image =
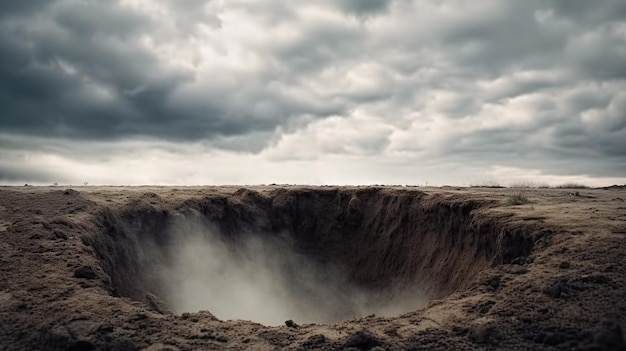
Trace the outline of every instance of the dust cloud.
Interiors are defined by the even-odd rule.
[[[160,294],[174,313],[195,312],[206,309],[220,319],[244,319],[271,325],[279,325],[290,319],[298,323],[331,323],[351,318],[374,314],[378,316],[393,316],[423,307],[428,300],[416,289],[371,291],[357,287],[350,282],[350,278],[341,268],[325,266],[295,251],[288,235],[253,233],[239,235],[235,238],[227,238],[197,216],[179,216],[172,227],[167,245],[144,245],[143,254],[149,263],[147,273],[159,288]]]

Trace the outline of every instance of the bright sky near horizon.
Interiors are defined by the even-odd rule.
[[[0,184],[61,184],[162,185],[294,183],[307,184],[394,184],[465,185],[487,181],[505,185],[521,181],[554,184],[576,182],[597,186],[626,183],[626,2],[622,0],[482,0],[324,0],[320,1],[236,0],[19,0],[0,3]]]

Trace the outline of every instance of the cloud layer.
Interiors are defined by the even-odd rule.
[[[468,1],[400,0],[376,1],[350,0],[310,2],[301,1],[139,0],[56,0],[44,2],[30,0],[0,4],[0,180],[7,182],[73,181],[77,178],[95,178],[104,183],[175,183],[195,181],[199,183],[262,182],[235,170],[225,175],[213,169],[184,168],[186,162],[204,161],[273,169],[261,178],[310,183],[333,181],[333,165],[349,164],[352,168],[338,177],[345,182],[441,179],[459,184],[475,175],[507,167],[520,169],[522,175],[587,177],[598,182],[624,179],[626,168],[626,6],[621,0],[583,1]],[[119,167],[126,163],[137,163],[137,169],[151,167],[144,158],[156,154],[179,172],[161,172],[163,177],[120,176]],[[363,180],[360,169],[377,169],[376,175]],[[460,169],[456,177],[446,177],[444,169]],[[297,167],[309,168],[308,177],[299,177]],[[76,163],[76,174],[62,168]],[[190,179],[185,172],[197,172]]]

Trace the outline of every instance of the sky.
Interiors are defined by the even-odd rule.
[[[504,185],[520,182],[558,183],[577,182],[597,186],[626,183],[626,2],[622,0],[484,0],[322,0],[318,1],[238,0],[0,0],[0,184],[48,184],[173,185],[292,183],[303,184],[366,184],[465,185],[494,182]]]

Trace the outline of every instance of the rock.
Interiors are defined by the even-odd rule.
[[[299,325],[297,324],[292,320],[287,320],[285,323],[286,326],[290,328],[299,328]]]
[[[496,290],[500,287],[501,283],[501,277],[499,276],[494,276],[488,281],[488,285],[494,290]]]
[[[82,266],[74,270],[74,277],[79,278],[90,279],[95,279],[97,276],[95,272],[91,266]]]
[[[78,195],[79,193],[78,191],[71,189],[67,189],[64,191],[64,195]]]
[[[559,281],[549,288],[544,290],[545,294],[553,298],[566,298],[574,295],[574,292],[571,286],[567,282],[563,281]]]
[[[367,330],[364,329],[355,333],[354,333],[348,337],[343,347],[349,348],[350,347],[354,347],[360,350],[370,350],[377,346],[381,346],[381,342],[373,335]]]
[[[148,306],[157,312],[161,313],[162,314],[172,314],[172,313],[166,303],[157,296],[153,294],[149,293],[145,293],[145,299]]]
[[[571,266],[570,262],[564,261],[560,263],[559,266],[560,269],[569,269]]]

